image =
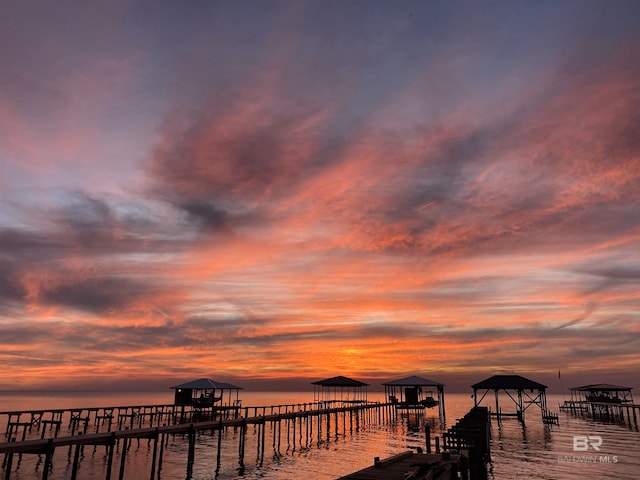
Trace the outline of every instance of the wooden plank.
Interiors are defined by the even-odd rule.
[[[341,477],[337,480],[448,480],[452,477],[452,471],[460,471],[463,464],[463,456],[459,454],[422,454],[409,451],[381,460],[375,459],[374,465]]]

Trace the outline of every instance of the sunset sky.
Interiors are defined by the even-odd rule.
[[[0,389],[162,387],[204,376],[249,386],[252,380],[314,380],[339,374],[378,382],[416,374],[454,385],[469,385],[497,373],[518,373],[556,388],[560,369],[565,387],[583,383],[623,383],[640,389],[640,4],[636,1],[203,1],[9,1],[0,5]]]

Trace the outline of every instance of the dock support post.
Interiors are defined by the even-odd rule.
[[[43,471],[42,480],[48,480],[49,471],[51,467],[52,459],[54,452],[53,439],[49,439],[47,445],[45,455],[45,459]]]
[[[75,447],[74,457],[72,469],[71,480],[76,480],[77,478],[77,472],[79,463],[79,459],[80,455],[81,446],[78,442]]]
[[[221,447],[223,428],[222,423],[222,419],[220,419],[220,424],[218,430],[217,446],[216,459],[216,473],[219,471],[221,458]]]
[[[123,480],[124,478],[124,472],[125,468],[126,456],[128,448],[128,440],[125,436],[125,438],[123,438],[123,443],[121,455],[121,458],[119,474],[119,480]]]
[[[262,423],[261,442],[260,460],[260,464],[261,466],[264,459],[265,443],[265,439],[266,421]]]
[[[272,446],[274,454],[277,452],[276,447],[276,431],[277,425],[275,421],[273,421],[271,422],[272,434]]]
[[[426,448],[426,452],[427,454],[431,454],[431,445],[430,430],[430,426],[427,424],[425,424],[425,434]]]
[[[288,417],[286,420],[287,429],[286,438],[287,444],[286,453],[288,453],[291,446],[290,437],[290,423],[291,421]],[[285,414],[287,413],[286,411]]]
[[[150,476],[150,480],[154,480],[156,469],[156,465],[158,446],[159,434],[159,430],[160,429],[156,428],[155,433],[153,437],[154,443],[152,457],[152,463]]]
[[[256,428],[257,428],[256,439],[256,458],[259,463],[260,459],[260,455],[262,436],[262,427],[260,423],[256,423],[258,424],[254,424],[254,433]]]
[[[295,416],[294,416],[291,421],[291,422],[293,425],[293,429],[292,433],[293,441],[292,452],[295,452],[296,450],[296,428],[297,420]]]
[[[245,421],[243,421],[240,431],[239,448],[239,473],[242,473],[244,470],[244,462],[245,444],[247,425]]]
[[[347,435],[347,412],[342,412],[342,435],[346,437]]]
[[[112,433],[109,440],[108,445],[108,458],[106,474],[105,480],[111,480],[111,475],[113,459],[116,441],[115,438],[115,433]]]
[[[326,434],[326,439],[328,443],[330,440],[331,419],[331,415],[330,411],[327,411],[327,418],[326,427],[327,431]]]
[[[160,473],[162,469],[164,452],[165,442],[166,444],[165,438],[166,438],[168,442],[168,434],[167,434],[162,433],[160,437],[160,449],[158,463],[158,480],[160,479]]]
[[[196,434],[195,429],[193,424],[191,424],[189,429],[188,436],[188,448],[187,471],[187,478],[190,478],[192,474],[194,461],[195,457],[195,444]]]
[[[13,453],[8,453],[6,457],[6,461],[5,480],[10,480],[12,467],[13,459]]]

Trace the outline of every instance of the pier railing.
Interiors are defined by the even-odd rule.
[[[234,407],[214,409],[210,411],[173,405],[93,408],[87,409],[0,412],[7,417],[7,441],[0,444],[0,454],[4,454],[3,467],[6,480],[10,480],[15,455],[35,454],[44,457],[42,479],[48,480],[55,451],[68,446],[68,458],[71,463],[71,480],[75,480],[82,457],[82,448],[89,446],[106,446],[106,479],[110,480],[115,467],[114,452],[118,450],[120,457],[118,479],[124,479],[127,452],[131,440],[148,439],[152,449],[150,480],[159,478],[167,436],[183,435],[188,438],[187,478],[193,467],[197,434],[203,431],[217,432],[217,469],[220,464],[223,430],[231,428],[238,433],[238,463],[243,470],[247,429],[250,425],[255,427],[259,458],[263,459],[266,442],[266,428],[270,426],[274,454],[279,455],[283,434],[288,444],[293,439],[301,438],[303,430],[306,439],[317,437],[318,443],[331,440],[332,436],[359,429],[364,424],[384,422],[387,404],[377,402],[351,402],[335,401],[254,407]],[[66,436],[60,434],[62,422],[69,422],[65,427]],[[89,432],[87,427],[91,423],[95,431]],[[100,432],[105,422],[107,426]]]
[[[347,406],[358,406],[372,402],[337,400],[329,401],[242,407],[241,405],[199,407],[195,406],[170,404],[96,407],[88,408],[28,410],[20,411],[0,411],[0,433],[4,428],[4,438],[0,435],[0,441],[21,441],[39,438],[55,438],[61,435],[73,436],[79,434],[97,433],[147,427],[157,427],[197,422],[265,416],[295,412],[313,412]]]
[[[490,459],[490,450],[491,428],[489,411],[487,407],[475,406],[461,419],[453,426],[443,433],[443,449],[460,451],[464,450],[468,451],[469,462],[473,465],[481,464]]]

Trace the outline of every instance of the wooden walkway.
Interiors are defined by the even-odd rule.
[[[303,429],[307,439],[314,435],[313,426],[319,442],[330,441],[341,430],[343,434],[360,428],[363,424],[382,423],[385,419],[386,404],[376,403],[365,403],[329,408],[326,402],[322,404],[303,404],[268,407],[249,407],[235,411],[241,415],[233,418],[219,416],[214,420],[185,423],[178,423],[186,418],[192,420],[195,415],[173,412],[175,424],[140,428],[125,425],[125,429],[89,433],[71,428],[72,435],[27,439],[10,437],[8,442],[0,443],[0,454],[4,454],[3,465],[5,480],[10,480],[13,469],[13,456],[27,454],[44,455],[44,467],[41,474],[42,480],[48,480],[54,454],[62,447],[68,447],[68,457],[73,458],[71,478],[75,480],[82,457],[81,452],[84,447],[102,445],[106,447],[106,479],[110,480],[115,467],[114,452],[118,449],[120,456],[118,479],[124,479],[128,446],[132,440],[148,439],[152,444],[151,470],[147,479],[156,480],[162,467],[163,449],[168,435],[185,435],[188,439],[187,466],[187,478],[191,475],[195,459],[195,449],[198,432],[207,431],[217,431],[217,465],[220,465],[223,430],[232,428],[238,432],[238,462],[242,471],[244,465],[245,445],[248,425],[256,426],[259,458],[263,459],[266,442],[271,440],[275,454],[280,454],[281,435],[296,437],[296,427],[301,438]],[[266,425],[271,425],[273,434],[271,439],[266,439]],[[246,416],[250,412],[280,412]],[[99,419],[95,416],[83,417],[85,426],[91,418]],[[29,412],[20,412],[19,417],[31,417]],[[28,431],[27,421],[22,434]],[[280,428],[284,422],[286,429]],[[43,430],[47,426],[41,423]],[[100,411],[104,409],[90,409]]]
[[[410,451],[399,454],[383,460],[376,457],[372,466],[339,478],[338,480],[442,480],[463,479],[482,480],[487,478],[486,462],[490,460],[490,417],[488,409],[484,407],[475,406],[442,435],[442,453],[440,447],[439,437],[435,438],[436,453],[432,454],[429,427],[425,428],[427,454],[423,454],[420,447],[417,453]]]
[[[224,406],[204,408],[197,408],[169,404],[157,405],[114,406],[94,408],[57,409],[49,410],[9,411],[0,412],[0,424],[5,430],[4,440],[22,441],[37,438],[54,438],[60,435],[73,436],[77,434],[97,433],[107,431],[128,429],[185,423],[214,418],[236,418],[242,414],[242,408],[238,406]]]
[[[448,480],[460,478],[469,479],[469,472],[466,457],[461,454],[447,453],[425,454],[408,451],[383,460],[376,458],[372,466],[339,478],[338,480]]]

